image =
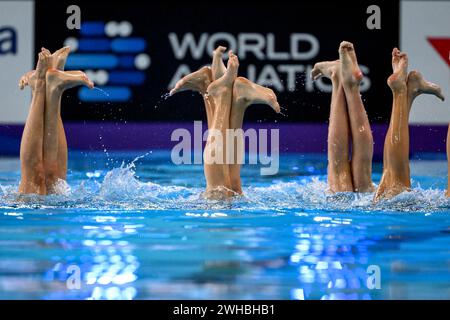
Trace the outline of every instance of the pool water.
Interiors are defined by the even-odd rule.
[[[200,196],[205,184],[202,165],[175,166],[171,163],[169,150],[147,153],[70,153],[68,185],[61,185],[63,195],[42,197],[35,196],[18,199],[16,192],[20,176],[18,158],[0,158],[0,299],[450,299],[450,202],[444,196],[447,178],[447,163],[443,155],[426,155],[411,162],[414,190],[373,206],[372,195],[347,193],[331,195],[326,192],[326,159],[325,155],[281,154],[279,175],[273,176],[259,176],[259,166],[244,165],[242,172],[245,196],[231,201],[207,201]],[[378,184],[382,164],[374,163],[374,180]]]

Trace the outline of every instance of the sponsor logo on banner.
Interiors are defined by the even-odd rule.
[[[29,89],[22,93],[17,86],[19,78],[25,73],[32,69],[32,65],[34,48],[34,1],[0,1],[0,77],[1,81],[0,92],[0,96],[2,100],[0,107],[0,123],[24,123],[27,115],[31,95]]]
[[[388,118],[390,110],[379,105],[390,105],[390,93],[385,81],[391,68],[389,53],[398,42],[398,35],[388,29],[398,29],[398,6],[387,3],[380,8],[384,12],[382,28],[368,29],[366,25],[367,6],[344,6],[337,12],[325,11],[322,17],[329,25],[340,24],[331,34],[328,26],[318,23],[314,15],[305,15],[299,20],[297,12],[314,12],[321,9],[321,3],[288,5],[284,10],[274,5],[253,7],[245,5],[230,19],[217,19],[208,12],[221,8],[220,4],[213,4],[214,9],[184,3],[174,8],[167,4],[152,4],[140,2],[132,6],[126,3],[116,3],[106,6],[96,2],[82,3],[80,30],[66,28],[67,4],[58,4],[48,7],[37,2],[36,7],[39,25],[37,39],[51,49],[67,44],[73,49],[67,61],[67,68],[84,70],[96,85],[97,89],[77,88],[67,94],[64,101],[64,120],[76,121],[192,121],[204,116],[204,109],[198,106],[198,98],[186,98],[187,92],[168,98],[168,92],[183,76],[211,63],[212,53],[216,46],[223,45],[237,53],[240,62],[239,75],[274,90],[280,103],[287,111],[283,116],[268,112],[262,108],[253,108],[246,115],[246,121],[327,121],[329,113],[331,82],[324,78],[314,81],[309,76],[315,62],[337,59],[339,43],[343,40],[353,41],[364,77],[360,88],[369,118],[381,121]],[[46,22],[62,12],[59,22],[64,27],[58,29]],[[364,18],[361,23],[357,20],[339,18],[341,11],[350,16],[358,15]],[[388,55],[386,59],[373,59],[384,54]],[[245,14],[251,8],[253,15]],[[227,63],[226,53],[223,61]],[[269,16],[272,23],[267,23]]]
[[[250,62],[241,72],[250,80],[260,85],[271,87],[279,92],[294,92],[304,86],[306,92],[313,92],[316,84],[317,89],[327,92],[332,92],[331,84],[323,82],[323,78],[315,82],[309,77],[313,65],[303,62],[317,59],[320,48],[320,41],[315,35],[307,33],[293,33],[286,35],[289,39],[289,50],[282,51],[276,49],[276,36],[272,33],[265,34],[259,33],[240,33],[236,35],[224,32],[210,34],[202,33],[198,38],[192,33],[179,34],[172,32],[167,36],[174,56],[180,63],[167,88],[173,88],[178,80],[184,76],[194,71],[183,61],[190,60],[204,60],[212,57],[212,53],[218,44],[224,44],[230,49],[237,53],[241,62],[248,60],[262,63],[261,68]],[[369,70],[367,66],[360,65],[365,76],[361,84],[361,92],[365,92],[370,89],[371,83],[368,77]],[[298,83],[299,76],[306,75],[304,83]]]
[[[143,85],[146,79],[145,70],[149,68],[151,63],[150,57],[145,51],[147,47],[147,42],[144,38],[132,36],[133,26],[129,21],[118,22],[112,21],[84,21],[81,26],[79,37],[70,37],[66,39],[64,44],[71,47],[72,54],[68,58],[66,65],[67,69],[78,69],[85,70],[86,74],[96,85],[96,90],[91,90],[85,87],[80,88],[78,92],[79,99],[84,102],[122,102],[129,101],[133,96],[133,87]]]

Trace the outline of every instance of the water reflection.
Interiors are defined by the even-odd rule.
[[[372,295],[366,284],[367,278],[366,267],[369,259],[367,248],[362,240],[365,236],[363,227],[352,228],[352,219],[327,216],[316,216],[312,218],[314,223],[298,225],[293,229],[294,236],[296,240],[295,248],[290,257],[291,264],[297,268],[300,287],[291,290],[291,299],[304,299],[341,300],[372,299]]]
[[[370,299],[415,297],[418,293],[424,297],[448,297],[448,231],[438,225],[448,225],[449,220],[444,215],[440,218],[443,223],[436,223],[436,217],[428,222],[429,230],[413,221],[419,217],[396,215],[375,216],[326,212],[239,212],[235,210],[211,211],[181,211],[175,212],[158,212],[116,211],[51,214],[4,214],[0,226],[0,253],[9,259],[0,259],[0,297],[44,299]],[[380,265],[383,283],[381,290],[370,290],[367,286],[367,266]],[[76,288],[77,268],[78,268],[80,288]],[[439,254],[430,255],[430,247]],[[20,217],[20,233],[16,223]],[[404,226],[410,222],[410,229]]]
[[[128,235],[137,233],[142,224],[117,223],[116,218],[112,216],[94,216],[91,224],[82,225],[82,235],[84,239],[80,239],[78,243],[73,243],[67,252],[71,254],[80,253],[77,257],[70,255],[64,257],[54,256],[53,258],[56,262],[53,268],[46,273],[45,280],[53,282],[58,281],[65,285],[64,290],[55,292],[46,298],[55,299],[84,299],[131,300],[137,296],[137,291],[133,284],[138,279],[136,272],[139,267],[139,260],[133,253],[133,246],[123,238]],[[79,288],[73,287],[79,275]],[[78,268],[79,272],[74,271]]]
[[[69,181],[73,191],[67,195],[34,198],[27,202],[17,202],[16,195],[20,171],[0,175],[0,298],[9,299],[284,299],[311,299],[450,298],[449,288],[449,201],[445,196],[446,180],[429,174],[430,168],[446,167],[445,162],[427,165],[427,170],[416,175],[413,191],[376,206],[372,205],[372,195],[347,193],[332,195],[326,193],[326,157],[295,154],[282,154],[280,173],[275,179],[259,176],[257,168],[245,167],[242,171],[246,197],[228,202],[209,202],[198,197],[204,187],[202,167],[167,165],[170,154],[165,152],[144,161],[135,170],[129,164],[112,170],[100,164],[104,156],[96,156],[96,172],[92,168],[92,156],[71,154]],[[368,290],[366,269],[370,264],[380,265],[382,272],[382,290]],[[71,266],[79,266],[80,290],[67,288],[76,284]],[[137,156],[131,153],[125,163],[129,163]],[[380,170],[374,174],[375,179],[380,179]],[[122,163],[123,155],[116,156]]]

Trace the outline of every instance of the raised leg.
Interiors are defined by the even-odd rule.
[[[328,185],[331,192],[349,192],[354,191],[353,186],[351,169],[349,159],[349,144],[350,126],[344,89],[342,85],[340,70],[340,60],[316,63],[311,73],[311,77],[315,80],[323,76],[332,80],[332,93],[330,111],[329,127],[328,132]]]
[[[32,193],[44,195],[46,191],[43,157],[44,116],[46,92],[46,81],[45,77],[47,70],[51,65],[50,60],[50,55],[45,52],[40,52],[38,62],[35,73],[36,77],[32,88],[33,92],[29,114],[27,118],[21,142],[20,150],[21,170],[21,181],[19,187],[19,193],[27,194]]]
[[[409,116],[409,112],[407,92],[407,74],[408,58],[406,53],[402,53],[395,47],[392,53],[393,74],[388,79],[388,84],[391,89],[393,96],[393,101],[392,110],[389,128],[385,139],[383,161],[383,172],[381,180],[375,196],[374,200],[377,201],[383,198],[391,198],[410,188],[409,148],[409,129],[408,124]]]
[[[61,116],[59,116],[58,123],[58,177],[64,180],[66,179],[67,165],[68,157],[67,142],[64,128],[63,123]],[[63,71],[64,69],[67,58],[70,52],[70,47],[63,47],[50,55],[50,60],[51,68],[57,69]],[[36,78],[35,70],[29,71],[29,72],[20,78],[19,85],[20,89],[26,88],[24,87],[30,85],[33,89],[35,86]],[[45,52],[47,55],[51,53],[46,49],[41,48],[42,52]],[[79,71],[68,71],[68,73],[76,74]]]
[[[233,137],[226,137],[234,140],[227,142],[229,142],[228,146],[232,146],[234,158],[232,162],[229,166],[231,189],[238,194],[242,194],[241,180],[240,175],[240,170],[245,150],[243,150],[244,142],[243,132],[238,129],[242,129],[244,115],[247,107],[253,104],[264,104],[268,105],[278,113],[281,111],[275,93],[271,89],[258,85],[243,77],[238,77],[234,82],[232,104],[230,118],[230,129],[232,129]]]
[[[229,167],[226,160],[227,148],[226,135],[230,125],[230,115],[232,100],[232,94],[233,84],[236,78],[239,65],[238,58],[230,50],[227,69],[223,76],[210,84],[207,90],[207,98],[214,107],[214,116],[211,122],[211,125],[208,131],[208,136],[204,152],[204,170],[207,183],[206,194],[207,198],[227,197],[233,195],[230,182]]]
[[[352,138],[352,145],[351,166],[354,191],[359,192],[369,192],[374,190],[371,176],[372,172],[373,144],[373,138],[367,114],[362,101],[360,93],[359,86],[363,76],[359,68],[353,44],[345,41],[340,44],[339,53],[341,64],[342,83],[346,98]]]
[[[425,80],[420,72],[413,70],[408,73],[407,82],[407,100],[408,112],[410,112],[412,105],[414,101],[419,95],[424,94],[430,94],[435,96],[443,101],[445,100],[445,98],[440,87],[438,85]],[[447,137],[447,156],[449,153],[449,133]],[[450,196],[449,190],[447,188],[447,196]]]
[[[65,169],[59,162],[61,158],[67,159],[67,147],[62,147],[59,142],[61,136],[60,103],[63,92],[67,89],[80,85],[85,85],[92,88],[93,84],[84,73],[79,71],[65,72],[54,69],[47,71],[46,80],[46,94],[45,113],[44,117],[45,121],[44,131],[43,154],[45,178],[47,193],[55,193],[54,187],[56,182],[60,179],[65,179],[66,174]],[[60,149],[62,149],[62,154],[59,154]]]
[[[59,179],[66,180],[67,176],[68,151],[68,147],[67,142],[65,131],[63,123],[61,116],[59,116],[58,121],[58,149],[57,153],[58,157],[57,164],[58,164],[57,171],[56,175]],[[58,108],[61,109],[60,101],[59,99],[59,104]]]
[[[67,141],[63,123],[61,116],[59,114],[58,123],[58,161],[57,176],[59,179],[66,180],[67,171],[68,153]],[[53,66],[58,70],[64,71],[66,61],[68,56],[70,52],[70,47],[64,47],[52,53],[53,61]],[[69,71],[68,73],[76,74],[77,71]],[[61,105],[59,104],[58,108],[60,109]]]
[[[402,53],[395,47],[392,53],[392,65],[395,72],[388,78],[388,83],[393,93],[393,107],[390,125],[386,138],[384,152],[383,176],[376,194],[375,201],[384,198],[390,198],[410,188],[409,149],[409,115],[414,99],[421,94],[431,94],[444,101],[444,97],[439,86],[423,79],[423,77],[418,71],[412,71],[407,74],[407,69],[408,59],[406,53]]]
[[[67,171],[68,153],[68,149],[66,136],[64,127],[61,115],[59,115],[58,122],[58,160],[57,177],[63,180],[66,180]],[[58,70],[64,71],[66,61],[68,56],[70,52],[70,47],[64,47],[52,53],[54,67]],[[76,75],[77,71],[68,71],[68,73]],[[61,105],[59,104],[58,108],[60,109]]]

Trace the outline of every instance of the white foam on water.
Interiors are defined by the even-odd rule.
[[[207,200],[202,197],[203,189],[199,188],[170,185],[161,185],[156,183],[141,181],[136,175],[136,161],[147,155],[144,155],[127,164],[123,163],[118,167],[106,172],[103,177],[94,176],[74,186],[70,186],[65,182],[58,182],[58,194],[50,196],[19,196],[17,192],[17,185],[0,186],[0,207],[4,208],[19,207],[59,207],[103,209],[150,210],[194,210],[194,215],[198,214],[198,210],[211,210],[215,213],[208,213],[209,217],[223,217],[227,215],[219,211],[223,209],[233,209],[246,212],[255,211],[269,211],[273,213],[291,211],[299,212],[321,210],[340,212],[356,211],[361,212],[439,212],[450,208],[450,201],[445,195],[444,189],[423,189],[419,186],[415,186],[410,192],[405,192],[389,200],[383,200],[377,203],[373,203],[373,193],[356,193],[348,192],[344,193],[330,194],[327,189],[326,176],[306,177],[298,181],[286,182],[275,182],[266,186],[248,187],[244,189],[244,196],[236,197],[230,200]]]
[[[71,191],[71,189],[69,185],[66,181],[62,179],[58,179],[55,184],[54,188],[57,195],[70,195]]]
[[[212,214],[206,212],[202,214],[198,213],[192,213],[188,212],[184,214],[186,215],[185,216],[191,217],[202,218],[208,218],[208,217],[212,218],[216,218],[227,217],[228,215],[224,213],[217,212],[211,213]]]

